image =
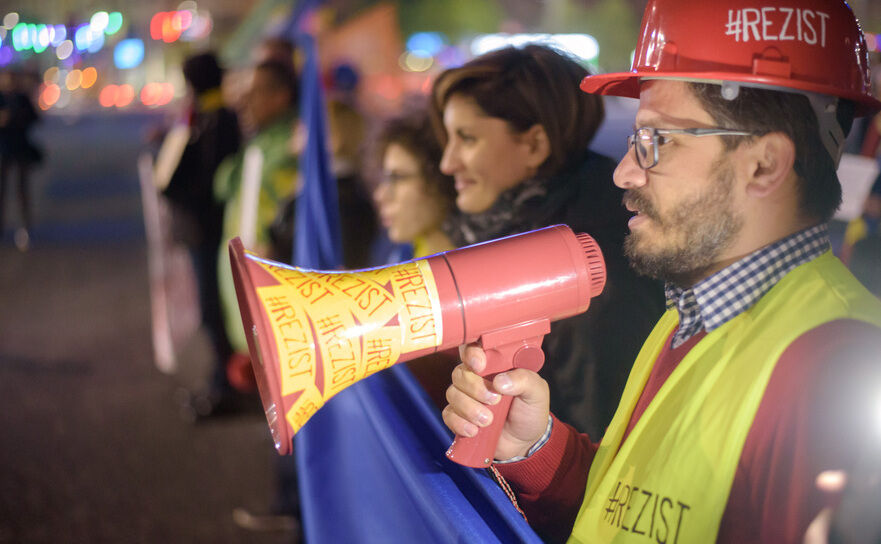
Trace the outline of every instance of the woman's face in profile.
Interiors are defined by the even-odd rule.
[[[534,151],[526,133],[517,133],[502,119],[488,116],[472,98],[461,94],[453,94],[444,106],[443,117],[447,138],[447,143],[441,163],[441,172],[454,177],[457,194],[456,205],[462,212],[474,214],[484,212],[492,206],[502,192],[519,184],[535,174]]]
[[[387,147],[383,156],[383,180],[374,192],[374,199],[377,205],[382,224],[387,229],[389,238],[396,243],[411,243],[418,237],[435,229],[439,229],[444,217],[443,207],[440,195],[428,185],[422,174],[418,159],[401,145],[393,143]]]

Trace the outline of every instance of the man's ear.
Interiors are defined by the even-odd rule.
[[[542,124],[536,124],[531,127],[519,135],[521,142],[525,145],[527,154],[526,157],[528,166],[535,169],[539,168],[551,154],[549,138]]]
[[[773,132],[756,138],[746,150],[749,159],[749,179],[746,190],[748,195],[759,198],[765,197],[775,192],[783,186],[786,181],[792,177],[795,158],[795,145],[789,137],[780,132]]]

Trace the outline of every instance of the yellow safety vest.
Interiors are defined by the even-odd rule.
[[[589,472],[585,495],[569,543],[714,543],[744,443],[771,374],[782,352],[800,335],[824,323],[843,318],[858,319],[881,326],[881,303],[871,295],[829,251],[822,255],[790,272],[751,308],[705,336],[683,358],[646,409],[622,445],[623,436],[658,355],[679,322],[675,310],[667,311],[653,330],[636,359],[616,413],[603,438]]]

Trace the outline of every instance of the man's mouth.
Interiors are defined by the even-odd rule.
[[[648,199],[642,195],[628,190],[623,197],[623,204],[628,211],[632,214],[632,217],[647,217],[645,218],[655,219],[656,215],[654,208]]]

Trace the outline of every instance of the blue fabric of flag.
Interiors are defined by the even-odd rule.
[[[299,469],[302,516],[306,539],[311,544],[350,542],[363,544],[430,543],[537,543],[541,542],[486,470],[463,467],[448,460],[444,454],[452,440],[435,407],[406,367],[397,365],[350,386],[320,409],[297,435],[296,452]]]
[[[306,540],[309,544],[369,543],[539,543],[539,539],[485,470],[466,468],[449,461],[444,454],[453,438],[440,419],[439,412],[406,367],[398,365],[357,383],[334,396],[294,437],[302,522]],[[298,33],[298,20],[321,1],[307,0],[297,5],[288,28],[307,55],[301,79],[301,115],[309,134],[301,165],[304,184],[297,202],[293,264],[314,269],[338,269],[342,263],[341,240],[336,184],[330,170],[326,147],[325,112],[315,45],[311,38]]]
[[[301,77],[301,117],[306,126],[307,140],[301,159],[301,171],[303,186],[296,202],[296,219],[293,254],[296,266],[314,269],[338,269],[342,263],[342,251],[338,200],[336,180],[330,168],[326,146],[327,136],[325,108],[315,43],[311,37],[304,36],[298,41],[306,56],[306,60]]]

